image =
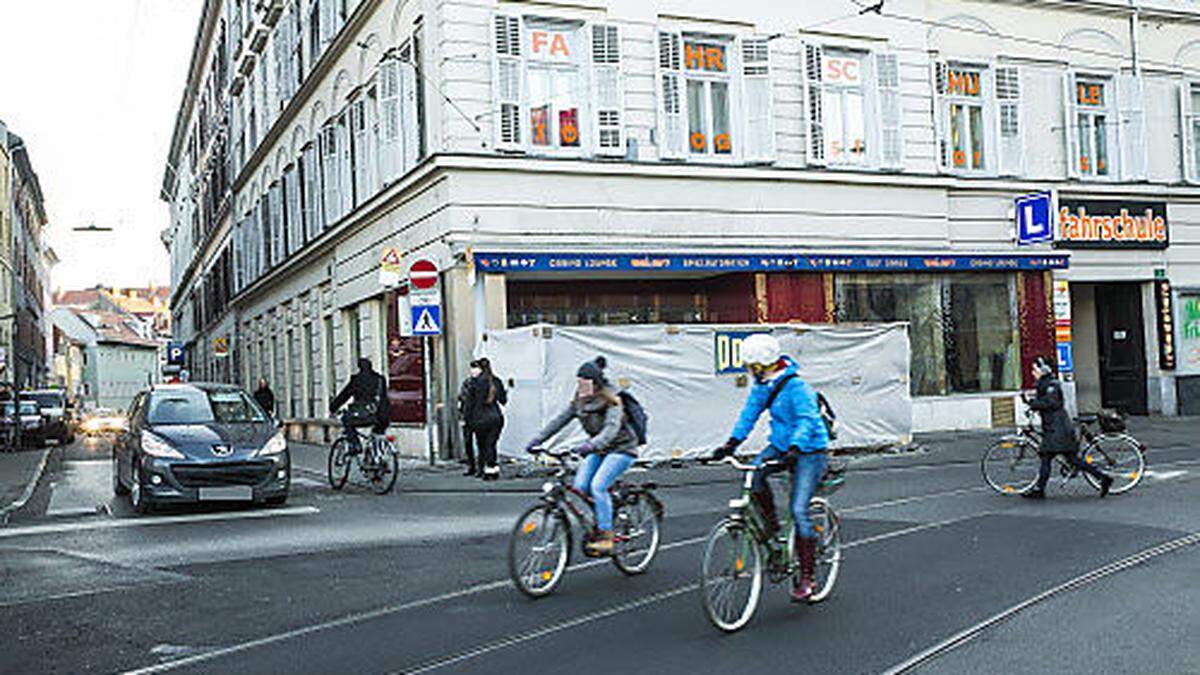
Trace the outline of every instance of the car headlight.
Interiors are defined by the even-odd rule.
[[[172,447],[162,439],[147,431],[143,431],[141,437],[141,445],[143,452],[153,457],[166,458],[184,459],[182,453]]]
[[[258,454],[261,455],[272,455],[282,453],[287,447],[286,437],[282,431],[278,431],[262,448]]]

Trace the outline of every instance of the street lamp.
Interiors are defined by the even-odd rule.
[[[72,228],[72,231],[77,232],[112,232],[114,228],[103,226],[98,226],[94,223],[85,226]]]

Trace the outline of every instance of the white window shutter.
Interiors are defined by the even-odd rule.
[[[810,165],[824,166],[827,161],[825,153],[825,140],[823,122],[823,93],[821,79],[823,56],[822,46],[806,42],[804,46],[804,63],[807,116],[807,139],[808,143],[807,160]]]
[[[338,210],[340,203],[340,181],[338,173],[338,137],[333,121],[322,128],[320,136],[321,169],[323,188],[322,194],[323,198],[322,210],[324,227],[329,227],[339,219]]]
[[[875,52],[875,73],[880,125],[880,164],[882,168],[896,170],[903,169],[903,153],[904,149],[902,124],[900,79],[898,54],[888,51]]]
[[[339,189],[340,199],[337,212],[339,218],[346,216],[353,208],[353,153],[351,143],[349,112],[344,110],[339,117],[338,122],[335,126],[337,137],[337,169],[340,182]]]
[[[318,140],[308,144],[303,150],[304,178],[305,187],[304,196],[304,219],[306,230],[305,241],[312,240],[318,236],[324,227],[324,214],[321,206],[323,202],[319,142],[320,132],[318,132]]]
[[[659,115],[657,143],[661,159],[685,159],[687,154],[685,116],[685,98],[683,94],[682,61],[682,35],[677,32],[658,32],[658,47],[659,55],[657,68],[658,88],[658,111]]]
[[[1075,75],[1070,72],[1063,72],[1063,122],[1067,172],[1068,178],[1080,178],[1080,168],[1079,131],[1075,94]]]
[[[944,101],[949,89],[948,81],[949,73],[949,65],[943,61],[935,61],[932,65],[933,101],[933,117],[935,137],[935,147],[939,169],[943,172],[949,172],[951,168],[949,145],[949,124],[948,113]]]
[[[1021,70],[1015,66],[1000,66],[995,70],[997,115],[1000,143],[1000,174],[1007,176],[1021,176],[1024,172],[1023,139],[1024,126],[1022,116],[1021,79]]]
[[[522,100],[524,93],[523,81],[525,68],[523,59],[521,21],[518,15],[495,14],[493,18],[493,41],[494,57],[493,79],[495,147],[500,150],[524,150],[522,124],[525,117],[522,113]]]
[[[284,189],[287,197],[286,201],[287,237],[287,252],[288,256],[300,249],[303,239],[303,220],[300,187],[297,170],[297,165],[292,165],[284,172]]]
[[[1117,77],[1117,97],[1119,108],[1118,118],[1119,122],[1118,135],[1121,152],[1121,176],[1123,181],[1144,181],[1147,177],[1147,158],[1145,116],[1141,78],[1130,74],[1122,74]]]
[[[368,137],[369,128],[365,96],[361,96],[350,105],[350,131],[353,141],[353,156],[354,160],[353,175],[355,204],[363,204],[374,192],[370,167],[374,161],[371,155]]]
[[[269,267],[273,268],[283,260],[283,211],[282,188],[280,182],[274,182],[269,189],[269,219],[268,226],[269,248]]]
[[[1182,81],[1179,87],[1180,129],[1182,164],[1184,180],[1191,183],[1197,182],[1200,175],[1200,166],[1197,166],[1196,145],[1200,140],[1195,137],[1194,127],[1192,123],[1192,116],[1196,111],[1192,110],[1192,86],[1190,82]]]
[[[401,139],[400,88],[400,61],[393,59],[387,59],[380,64],[378,77],[379,87],[378,97],[380,138],[379,146],[379,165],[383,184],[390,184],[400,175]]]
[[[745,130],[743,148],[743,157],[748,162],[769,163],[775,161],[775,140],[772,81],[771,77],[769,39],[763,35],[741,40],[743,103]]]
[[[591,58],[592,70],[593,147],[596,155],[622,157],[625,153],[625,136],[623,127],[624,109],[624,91],[621,67],[621,44],[619,27],[611,24],[593,24],[591,28],[592,42]]]
[[[398,67],[400,128],[402,139],[402,151],[400,155],[400,175],[406,174],[415,167],[419,159],[422,130],[418,113],[418,88],[420,84],[416,67],[411,63],[401,62]]]
[[[321,40],[323,44],[332,40],[335,32],[335,21],[336,11],[335,4],[336,0],[319,0],[320,4],[320,27]]]

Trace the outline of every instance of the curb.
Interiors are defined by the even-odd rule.
[[[0,526],[6,526],[12,514],[22,509],[33,495],[45,472],[49,462],[50,454],[56,448],[52,447],[43,450],[42,458],[37,469],[29,482],[26,486],[20,498],[8,505],[0,509]]]

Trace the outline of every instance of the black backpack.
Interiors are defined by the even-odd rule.
[[[836,424],[837,416],[830,403],[822,393],[817,391],[816,395],[818,411],[826,428],[828,437],[830,441],[836,440],[837,436]],[[778,380],[769,395],[763,409],[769,409],[783,388],[789,381],[798,376],[793,373],[784,376]]]
[[[636,437],[639,446],[644,446],[647,442],[648,416],[639,401],[630,393],[623,390],[618,393],[624,410],[624,414]]]

